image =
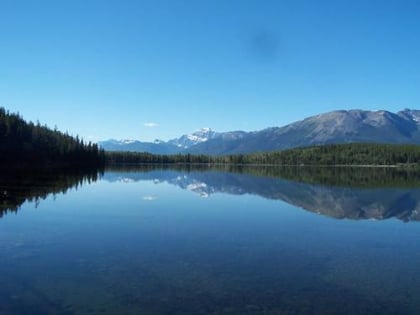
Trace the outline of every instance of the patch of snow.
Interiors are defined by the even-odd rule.
[[[120,143],[121,144],[129,144],[137,142],[135,141],[137,140],[123,139],[125,140],[121,140]]]
[[[214,138],[219,135],[217,132],[212,131],[212,129],[207,127],[205,127],[197,130],[190,134],[186,134],[181,136],[181,137],[173,139],[167,142],[182,148],[188,148],[196,144],[208,141],[209,140]]]

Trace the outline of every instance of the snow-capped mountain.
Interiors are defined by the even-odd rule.
[[[123,140],[110,139],[106,141],[109,145],[122,146],[130,144],[136,142],[136,140],[122,139]]]
[[[418,124],[420,125],[420,110],[404,109],[404,110],[399,112],[398,114],[406,119],[414,121]]]
[[[144,152],[148,152],[156,154],[171,154],[178,153],[195,145],[218,137],[224,134],[213,131],[211,128],[202,128],[190,134],[185,134],[178,138],[167,141],[157,139],[152,142],[145,142],[134,140],[118,140],[112,139],[99,142],[99,145],[107,151],[123,151]]]
[[[420,110],[410,109],[405,109],[396,113],[383,110],[370,111],[362,110],[338,110],[309,117],[282,127],[274,127],[252,132],[237,131],[225,132],[216,132],[209,128],[203,128],[187,135],[167,141],[143,142],[131,140],[110,140],[99,143],[102,148],[111,151],[129,151],[148,152],[158,154],[188,153],[197,154],[209,154],[213,155],[246,153],[266,151],[273,151],[306,146],[339,143],[361,142],[407,144],[420,144]]]
[[[167,142],[181,148],[186,149],[190,147],[199,143],[205,142],[211,139],[213,139],[219,136],[221,134],[214,131],[210,128],[202,128],[190,134],[186,134],[181,136],[181,137],[170,140]]]
[[[395,113],[383,110],[368,111],[364,110],[340,110],[329,112],[306,118],[282,127],[273,127],[254,132],[249,132],[238,139],[228,140],[217,138],[196,145],[188,149],[189,154],[234,154],[282,150],[292,148],[324,144],[360,142],[400,144],[420,144],[420,110],[406,109]]]
[[[149,152],[155,154],[172,154],[180,152],[181,148],[161,140],[156,140],[153,142],[145,142],[134,140],[121,140],[109,139],[111,140],[102,141],[98,143],[100,147],[107,151],[119,151],[142,152]]]

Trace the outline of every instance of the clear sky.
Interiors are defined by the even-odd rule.
[[[257,130],[272,126],[281,126],[308,116],[337,109],[383,109],[395,111],[405,108],[420,108],[420,1],[398,0],[271,1],[267,0],[154,0],[146,1],[32,0],[0,0],[0,105],[20,114],[26,119],[43,123],[95,141],[109,138],[151,140],[158,138],[166,140],[202,127],[210,127],[217,131],[240,130]]]

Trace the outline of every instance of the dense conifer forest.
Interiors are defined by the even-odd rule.
[[[2,167],[9,167],[13,166],[22,167],[34,167],[53,166],[66,167],[79,166],[97,166],[103,164],[104,160],[104,152],[98,148],[97,144],[87,143],[77,137],[74,137],[60,131],[51,129],[38,123],[27,122],[17,114],[11,113],[0,107],[0,162]]]
[[[416,165],[420,163],[420,146],[411,145],[378,144],[360,143],[352,143],[348,144],[339,144],[299,148],[275,152],[266,152],[241,155],[243,154],[218,156],[182,154],[170,155],[155,155],[148,153],[122,152],[106,152],[106,159],[108,164],[114,164],[169,163],[185,163],[230,164],[289,165],[293,166],[302,165],[383,165]]]

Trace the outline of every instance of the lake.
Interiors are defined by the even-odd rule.
[[[0,182],[0,315],[156,314],[378,314],[420,314],[420,175],[415,172],[387,169],[223,168],[190,167],[186,168],[141,167],[137,168],[111,168],[102,173],[62,173],[58,172],[2,175]]]

